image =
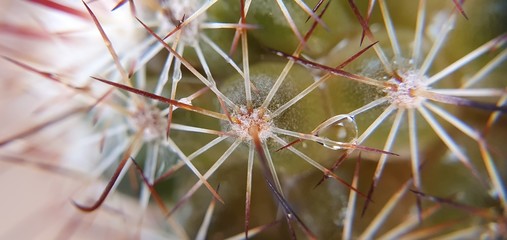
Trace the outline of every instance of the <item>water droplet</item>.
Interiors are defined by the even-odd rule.
[[[353,117],[346,114],[341,114],[328,119],[319,126],[319,130],[315,133],[320,137],[328,140],[332,140],[322,144],[325,145],[324,146],[334,150],[343,149],[343,143],[348,143],[352,142],[356,140],[358,136],[358,131],[356,123]],[[332,144],[333,141],[337,144]]]
[[[184,97],[185,98],[180,98],[178,101],[185,104],[190,105],[192,105],[192,101],[188,98]]]
[[[182,78],[182,73],[180,68],[175,68],[173,74],[173,82],[175,82],[175,83],[180,81]]]

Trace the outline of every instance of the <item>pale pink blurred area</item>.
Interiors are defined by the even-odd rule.
[[[76,82],[81,84],[89,80],[90,76],[104,69],[112,60],[95,24],[81,1],[66,0],[62,1],[51,1],[72,10],[62,11],[51,6],[38,3],[43,1],[27,1],[7,0],[0,3],[0,52],[2,56],[11,58],[43,69],[48,72],[55,72],[72,78]],[[101,24],[115,48],[119,53],[131,48],[139,41],[140,37],[134,21],[128,8],[120,8],[111,13],[117,1],[111,0],[105,1],[94,1],[88,4]],[[11,65],[6,65],[6,69],[11,70],[15,73],[20,71]]]
[[[84,177],[73,173],[51,169],[42,170],[36,167],[24,164],[6,164],[2,162],[0,176],[1,182],[0,189],[2,193],[0,227],[0,239],[141,239],[166,239],[172,237],[168,235],[163,235],[155,229],[149,229],[148,225],[155,225],[152,218],[145,218],[143,223],[139,217],[138,206],[136,201],[124,196],[112,196],[105,205],[96,211],[89,213],[84,213],[71,204],[73,199],[82,188]]]
[[[104,205],[96,211],[86,214],[73,205],[73,200],[87,204],[93,203],[102,192],[107,180],[88,174],[100,163],[99,141],[91,141],[93,123],[85,110],[76,112],[60,119],[65,113],[88,106],[93,102],[78,96],[75,89],[69,88],[66,84],[80,87],[93,85],[90,78],[111,64],[112,60],[102,38],[81,1],[51,1],[75,10],[75,14],[55,9],[33,1],[6,0],[0,2],[0,193],[0,239],[165,239],[169,237],[160,234],[154,221],[161,219],[150,218],[142,212],[136,199],[116,193],[111,194]],[[94,1],[88,4],[95,13],[118,51],[129,49],[137,40],[137,33],[128,8],[111,11],[117,1]],[[100,90],[92,92],[98,97],[105,87],[90,86]],[[59,82],[50,79],[56,76]]]

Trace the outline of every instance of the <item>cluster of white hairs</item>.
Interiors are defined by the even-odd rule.
[[[64,205],[61,215],[69,229],[46,234],[51,238],[70,236],[85,238],[108,222],[94,219],[129,219],[120,223],[111,220],[110,232],[95,232],[147,239],[177,238],[182,239],[277,237],[368,239],[419,239],[437,236],[453,238],[498,238],[507,235],[507,202],[505,160],[507,153],[499,143],[507,134],[505,114],[507,101],[505,69],[507,35],[501,27],[466,29],[482,11],[465,11],[482,4],[477,2],[423,0],[407,2],[379,0],[361,1],[319,1],[137,0],[65,2],[34,0],[4,5],[26,9],[34,23],[27,26],[7,18],[0,23],[0,29],[9,41],[0,45],[2,64],[9,76],[5,83],[24,94],[5,95],[27,106],[25,111],[14,110],[2,100],[0,106],[7,116],[32,119],[0,133],[0,162],[13,168],[31,166],[57,176],[80,177],[51,206]],[[42,231],[21,234],[18,228],[38,221],[19,220],[0,231],[0,236],[31,236]],[[278,41],[299,42],[290,53],[261,44],[274,38]],[[54,152],[54,146],[40,141],[57,142],[67,153],[36,157],[33,148]],[[349,12],[350,23],[330,22],[333,7]],[[311,51],[313,37],[336,47],[319,55]],[[469,32],[484,30],[486,35],[501,34],[485,41],[482,37],[463,42]],[[338,39],[331,29],[351,23],[355,28]],[[24,43],[38,43],[33,53],[15,49]],[[261,36],[270,29],[289,31],[291,35]],[[491,0],[483,5],[504,7],[499,1]],[[314,31],[323,29],[330,32],[330,37]],[[59,19],[57,23],[46,21],[47,16]],[[35,104],[25,99],[41,96]],[[66,140],[56,140],[63,133]]]

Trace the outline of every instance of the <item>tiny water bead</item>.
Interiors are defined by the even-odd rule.
[[[315,135],[338,143],[353,143],[357,140],[358,134],[358,129],[355,121],[353,117],[345,114],[341,114],[333,117],[329,119],[324,122],[317,128]],[[323,142],[323,146],[335,150],[343,149],[343,147],[339,145],[329,145]]]

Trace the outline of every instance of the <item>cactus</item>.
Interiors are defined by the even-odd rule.
[[[2,65],[6,67],[5,85],[19,91],[4,95],[12,104],[1,104],[6,115],[21,119],[0,134],[0,150],[2,163],[24,171],[42,169],[49,175],[77,178],[62,197],[49,201],[71,228],[46,234],[49,238],[60,236],[86,237],[104,225],[113,230],[108,233],[135,238],[261,238],[361,239],[382,238],[502,238],[507,236],[506,152],[501,143],[507,134],[505,115],[506,28],[502,25],[507,5],[499,0],[477,1],[385,1],[262,0],[257,1],[203,0],[96,1],[88,2],[34,0],[23,2],[6,1],[4,9],[21,9],[37,21],[24,25],[6,13],[1,28],[6,39],[1,45]],[[33,221],[19,219],[17,225],[6,224],[5,236],[33,236],[41,231],[21,233],[16,226],[35,228],[29,224],[51,218],[47,210]],[[23,44],[34,43],[34,52],[17,50],[16,37]],[[32,150],[39,148],[47,155],[33,155]],[[103,219],[129,219],[120,223]],[[64,146],[60,150],[47,142]]]

